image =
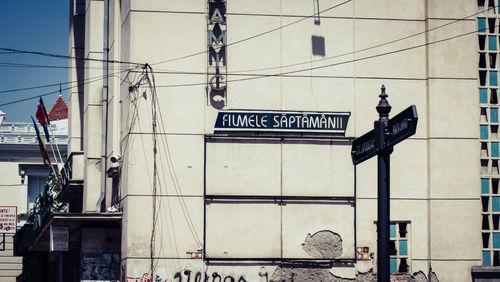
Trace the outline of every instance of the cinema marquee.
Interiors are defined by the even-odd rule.
[[[346,134],[345,133],[350,113],[346,112],[315,112],[263,111],[221,111],[218,114],[214,129],[215,132],[232,131],[268,131],[283,132],[312,133]]]

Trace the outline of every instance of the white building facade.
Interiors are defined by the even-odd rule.
[[[33,123],[21,122],[11,122],[3,121],[0,126],[0,207],[14,207],[17,212],[17,223],[18,229],[28,221],[30,211],[33,207],[39,194],[44,190],[45,181],[52,170],[43,164],[41,155]],[[0,281],[16,281],[16,277],[21,273],[22,263],[22,257],[13,257],[14,239],[15,230],[5,232],[4,228],[0,234]],[[48,151],[56,166],[56,163],[52,155],[57,154],[56,145],[64,154],[66,151],[68,138],[67,137],[67,120],[53,122],[51,129],[54,134],[52,138],[53,143],[52,148],[48,145]]]
[[[478,88],[497,89],[478,84],[478,22],[478,18],[496,17],[496,9],[478,1],[347,0],[305,1],[242,1],[238,0],[156,1],[72,1],[70,38],[73,90],[69,95],[69,152],[73,173],[81,175],[81,196],[71,200],[81,203],[80,220],[94,215],[103,222],[115,215],[121,223],[120,227],[81,225],[81,254],[82,263],[78,275],[81,280],[160,281],[329,281],[375,279],[377,250],[377,162],[375,157],[354,167],[351,157],[352,140],[372,129],[382,84],[386,85],[391,117],[413,104],[419,111],[416,134],[394,147],[391,160],[391,247],[390,270],[402,280],[432,278],[441,281],[469,281],[488,266],[494,266],[495,247],[485,247],[481,216],[495,217],[495,209],[481,212],[481,182],[495,178],[481,170],[484,160],[498,161],[483,155],[478,125],[493,127],[495,122],[480,120]],[[106,254],[119,257],[119,262],[104,264],[99,274],[92,274],[85,262],[107,248],[95,242],[113,242]],[[84,234],[93,234],[94,243],[84,241]],[[484,251],[491,251],[489,264]],[[490,238],[497,236],[492,228]]]

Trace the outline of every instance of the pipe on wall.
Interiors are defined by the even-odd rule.
[[[101,153],[101,180],[100,195],[98,200],[96,204],[96,211],[101,211],[102,201],[104,200],[106,191],[106,169],[107,159],[106,161],[107,153],[107,129],[108,107],[108,72],[109,62],[108,64],[109,56],[109,0],[104,0],[104,17],[103,60],[103,79],[102,102],[102,130]]]

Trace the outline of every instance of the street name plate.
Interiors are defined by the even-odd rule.
[[[407,138],[415,134],[418,120],[417,110],[415,105],[412,105],[389,120],[387,126],[389,134],[386,145],[387,147],[395,145]],[[375,138],[374,129],[353,140],[351,153],[353,164],[356,165],[378,154],[377,146],[375,143]]]
[[[393,146],[407,138],[415,134],[418,120],[417,110],[415,105],[412,105],[406,109],[395,116],[388,121],[388,129],[389,133],[388,142],[387,146]]]
[[[351,154],[353,162],[356,165],[376,155],[377,153],[377,149],[375,145],[374,130],[371,130],[362,136],[353,140],[352,146],[352,150]]]

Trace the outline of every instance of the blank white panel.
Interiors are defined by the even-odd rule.
[[[251,195],[280,195],[281,170],[280,166],[281,152],[281,148],[279,142],[271,143],[244,143],[231,141],[227,143],[207,143],[206,158],[206,188],[207,194]]]
[[[344,145],[325,143],[299,143],[295,144],[290,142],[283,145],[283,195],[334,196],[353,196],[354,192],[354,167],[353,167],[350,153],[351,145]]]
[[[280,207],[273,203],[233,203],[229,204],[219,203],[213,203],[206,206],[207,211],[206,236],[206,250],[208,258],[255,258],[280,257],[281,248],[280,243]]]

